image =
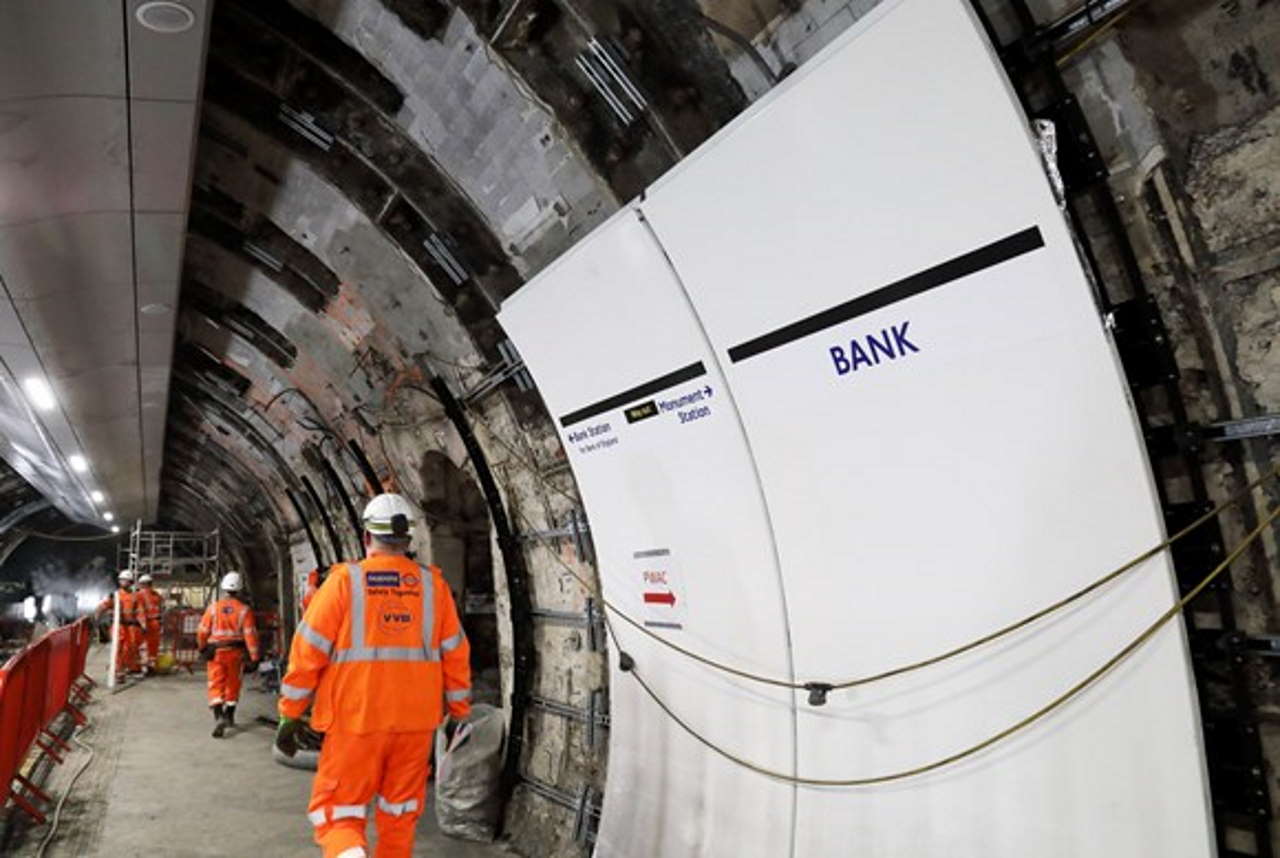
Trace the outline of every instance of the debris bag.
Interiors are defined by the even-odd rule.
[[[437,730],[435,751],[436,767],[435,805],[438,824],[444,834],[457,838],[475,841],[491,841],[495,837],[500,816],[500,784],[503,761],[502,756],[505,727],[502,711],[492,706],[477,704],[472,707],[471,719],[457,728],[451,740],[447,738],[444,729]]]

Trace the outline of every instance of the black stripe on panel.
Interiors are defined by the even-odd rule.
[[[699,361],[682,368],[564,415],[560,419],[562,427],[566,428],[573,424],[677,385],[705,375],[707,371],[703,363]]]
[[[1033,226],[840,304],[730,348],[728,354],[731,362],[737,363],[839,324],[994,266],[1043,247],[1044,239],[1038,227]]]

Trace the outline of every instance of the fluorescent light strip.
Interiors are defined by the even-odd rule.
[[[56,407],[57,401],[52,389],[44,379],[37,376],[27,377],[22,382],[22,386],[30,403],[40,411],[49,411]]]

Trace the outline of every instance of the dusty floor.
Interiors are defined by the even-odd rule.
[[[318,854],[305,813],[312,773],[288,768],[271,761],[272,727],[254,722],[255,715],[274,715],[274,698],[247,685],[242,697],[237,730],[221,741],[209,737],[212,721],[205,704],[203,675],[199,672],[144,680],[113,695],[100,685],[86,711],[93,725],[81,738],[95,749],[94,759],[75,785],[64,808],[58,831],[44,858],[205,858],[209,856],[258,856],[273,858],[315,858]],[[513,855],[500,846],[455,841],[438,833],[430,795],[421,820],[414,855],[438,858],[490,858]],[[48,784],[49,793],[59,797],[88,754],[79,748],[54,773]],[[24,844],[11,853],[15,858],[34,857],[48,828],[44,825],[30,830]],[[91,662],[100,663],[99,651],[93,652]]]

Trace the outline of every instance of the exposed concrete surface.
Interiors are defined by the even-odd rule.
[[[113,695],[100,685],[87,711],[93,726],[82,738],[97,751],[93,762],[77,782],[65,807],[58,833],[45,858],[87,858],[269,856],[273,858],[313,858],[318,854],[305,813],[312,773],[280,766],[271,760],[272,727],[254,722],[255,715],[274,715],[274,697],[254,690],[248,682],[237,717],[238,728],[221,741],[209,737],[212,721],[205,704],[203,671],[179,674],[145,680]],[[421,817],[414,855],[438,858],[491,858],[511,854],[503,846],[462,842],[444,837],[437,828],[430,794],[427,812]],[[48,790],[59,797],[87,754],[78,749],[55,773]],[[34,857],[47,828],[37,826],[12,856],[18,858]],[[101,648],[90,656],[95,663],[103,663]]]

